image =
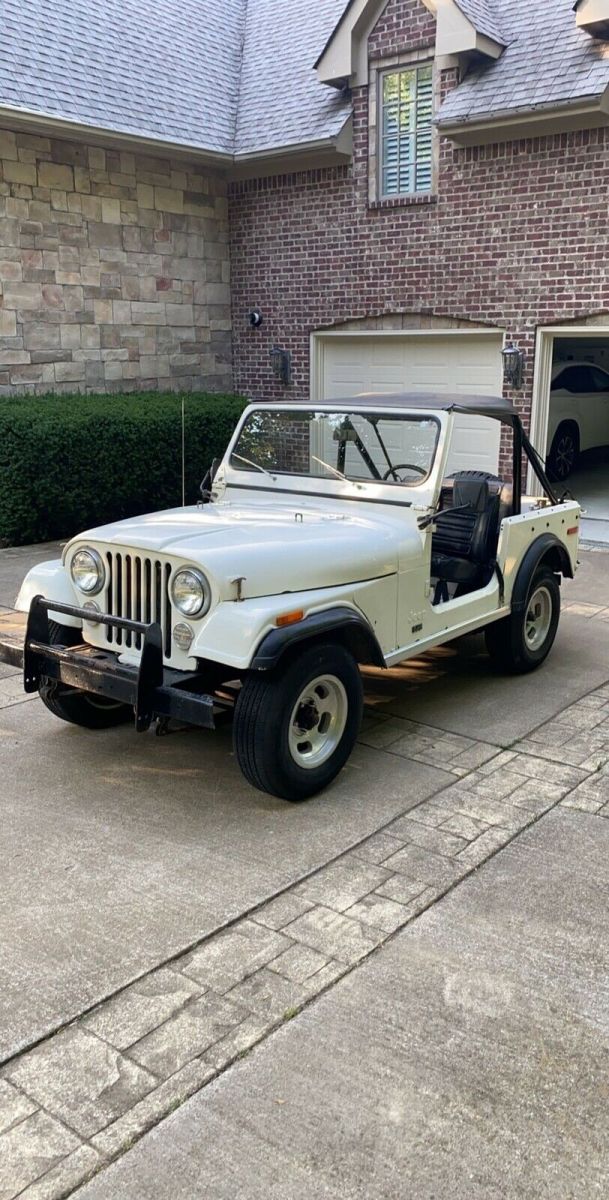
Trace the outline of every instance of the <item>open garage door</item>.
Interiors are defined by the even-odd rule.
[[[584,512],[581,528],[584,541],[609,546],[609,321],[586,326],[557,326],[538,329],[535,379],[531,426],[533,443],[545,458],[548,472],[559,495],[566,490],[581,503]],[[533,492],[538,488],[529,473],[528,489]]]
[[[609,341],[589,341],[581,340],[555,339],[550,394],[546,459],[550,475],[560,486],[564,485],[582,504],[585,514],[581,527],[584,537],[597,542],[609,543]]]
[[[337,399],[368,391],[384,392],[409,391],[502,395],[502,357],[503,336],[499,333],[438,332],[409,334],[401,332],[371,333],[318,334],[314,339],[316,358],[314,399]],[[448,470],[477,469],[498,473],[500,423],[482,418],[459,416]]]

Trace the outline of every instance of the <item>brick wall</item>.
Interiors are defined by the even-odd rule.
[[[462,321],[504,328],[527,353],[526,385],[514,398],[526,417],[530,410],[536,326],[569,321],[609,311],[608,234],[609,132],[599,129],[472,149],[457,149],[447,142],[441,145],[437,196],[423,202],[370,206],[367,187],[368,125],[367,88],[355,93],[354,164],[237,184],[230,191],[236,386],[258,399],[308,395],[310,332],[354,320],[371,329],[382,314],[405,314],[409,325]],[[428,11],[416,0],[392,0],[371,39],[374,55],[405,53],[430,36]],[[293,352],[294,384],[287,389],[272,379],[268,352],[275,343]],[[253,302],[261,307],[265,323],[259,331],[249,331],[243,316]],[[455,72],[447,71],[440,82],[444,90],[455,85]]]
[[[55,391],[120,391],[144,388],[221,390],[232,388],[232,361],[226,184],[193,164],[5,131],[0,133],[0,394]]]
[[[381,57],[429,46],[433,47],[435,43],[435,19],[428,9],[418,0],[390,0],[387,5],[369,39],[369,53],[371,58]]]

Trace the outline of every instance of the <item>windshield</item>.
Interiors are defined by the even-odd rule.
[[[282,474],[355,481],[374,481],[405,486],[417,486],[427,479],[433,466],[440,428],[437,418],[424,416],[343,411],[339,412],[280,410],[256,410],[247,417],[230,459],[231,468],[241,471],[255,470],[273,475]]]

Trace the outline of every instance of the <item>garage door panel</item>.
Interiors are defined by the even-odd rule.
[[[459,470],[470,469],[497,472],[498,468],[501,430],[500,422],[488,419],[471,417],[457,414],[455,424],[451,448],[447,465],[447,475]]]
[[[336,399],[363,392],[419,391],[433,393],[502,394],[502,336],[448,335],[439,333],[422,336],[417,335],[329,337],[323,345],[322,395],[324,399]],[[449,470],[478,469],[496,472],[498,467],[500,436],[500,423],[482,418],[459,416],[456,421],[455,437],[448,466]]]

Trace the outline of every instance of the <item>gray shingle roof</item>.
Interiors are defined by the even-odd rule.
[[[464,14],[471,22],[479,33],[503,44],[499,14],[491,10],[492,0],[456,0],[458,6]]]
[[[502,34],[507,47],[499,59],[470,70],[460,85],[449,95],[440,109],[438,124],[479,119],[506,111],[528,110],[543,106],[561,105],[600,96],[609,84],[609,61],[606,43],[597,41],[576,26],[572,0],[545,0],[541,3],[532,3],[528,0],[486,0],[487,6],[500,15]]]
[[[320,83],[313,69],[314,60],[342,14],[346,0],[323,0],[321,13],[315,0],[217,0],[74,0],[1,0],[0,67],[0,105],[71,120],[93,128],[107,129],[230,155],[332,137],[340,131],[350,113],[348,100]]]
[[[346,0],[100,0],[0,0],[0,106],[53,116],[92,128],[105,129],[236,157],[335,139],[350,114],[349,97],[321,83],[312,67],[345,12]],[[499,60],[473,68],[442,105],[438,123],[472,120],[505,111],[520,110],[599,96],[609,84],[607,47],[576,27],[571,0],[456,0],[479,32],[507,46]]]
[[[345,0],[283,0],[280,6],[276,0],[248,0],[241,85],[236,134],[236,151],[241,154],[325,139],[338,135],[351,111],[350,102],[333,88],[321,84],[313,68],[315,61],[340,19],[345,7]]]
[[[7,0],[2,0],[0,44],[0,104],[57,116],[91,126],[135,134],[218,151],[232,150],[238,98],[238,83],[246,0],[109,0]]]

